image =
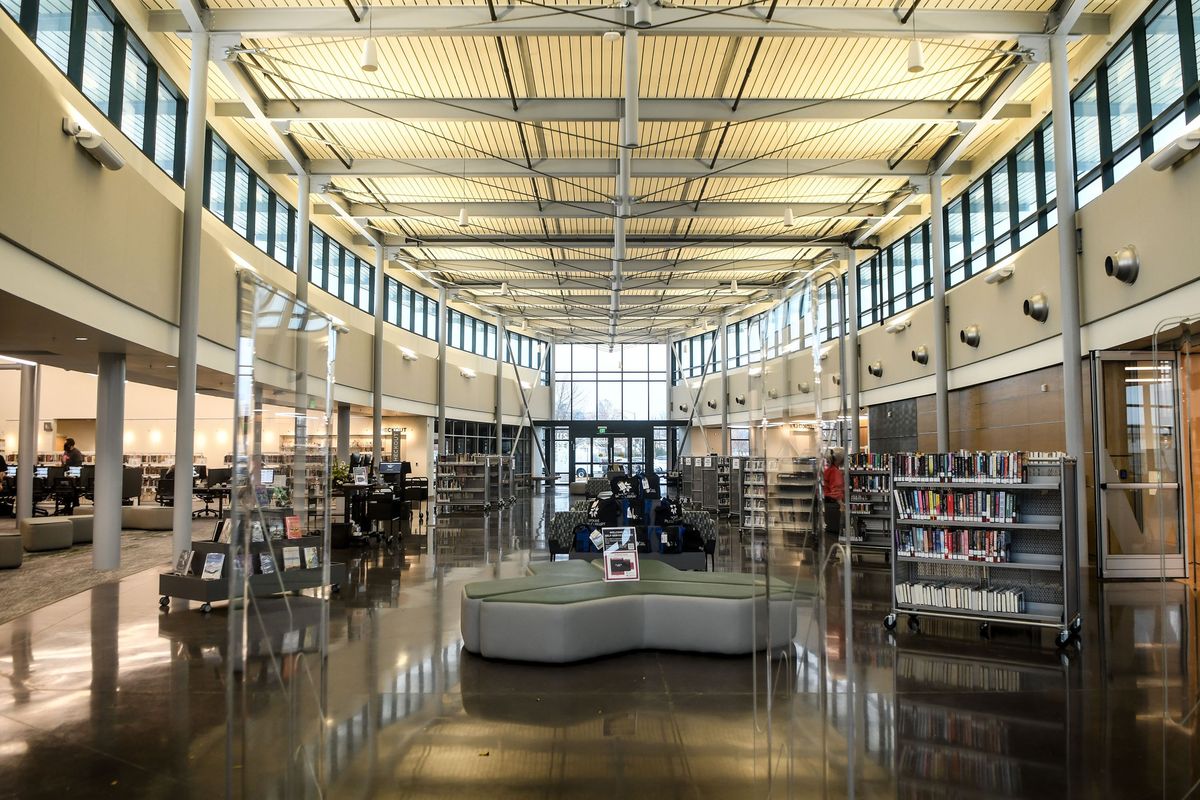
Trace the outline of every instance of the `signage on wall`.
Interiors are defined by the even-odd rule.
[[[607,433],[607,426],[603,425],[597,425],[597,434],[603,435]]]

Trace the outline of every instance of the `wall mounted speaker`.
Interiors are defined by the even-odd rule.
[[[965,328],[960,330],[960,341],[970,347],[975,348],[979,347],[980,341],[980,330],[978,325],[970,325]]]
[[[1047,299],[1044,294],[1038,293],[1027,299],[1023,303],[1023,313],[1040,323],[1045,323],[1049,315],[1049,308]]]
[[[806,381],[797,384],[797,390],[803,394],[807,394],[811,392],[811,384]]]
[[[688,412],[689,408],[690,407],[686,404],[679,404],[678,408],[681,412],[686,413]]]
[[[705,403],[710,409],[714,410],[718,407],[716,401],[713,400],[709,400]]]
[[[739,395],[734,398],[736,404],[745,405],[746,399],[744,395]]]
[[[1139,274],[1140,260],[1136,248],[1132,245],[1126,245],[1105,258],[1104,266],[1106,275],[1113,277],[1126,284],[1134,284]]]
[[[830,376],[831,380],[834,385],[841,385],[841,380],[840,375],[835,374]]]
[[[929,360],[928,352],[926,347],[922,345],[911,351],[911,359],[915,362],[921,365],[927,365]]]
[[[879,361],[875,361],[868,365],[867,369],[868,373],[877,378],[881,377],[883,373],[882,363]]]
[[[767,393],[770,399],[777,399],[778,395],[778,391],[775,389],[769,389]]]

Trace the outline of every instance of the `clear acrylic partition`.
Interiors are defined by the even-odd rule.
[[[850,559],[834,559],[836,536],[825,535],[822,493],[823,451],[844,446],[838,434],[842,409],[838,343],[812,333],[822,328],[825,309],[815,306],[816,284],[808,280],[774,306],[758,326],[750,325],[747,404],[751,420],[751,466],[763,470],[762,499],[746,499],[754,512],[742,511],[749,568],[765,582],[767,602],[760,604],[767,631],[788,636],[788,645],[755,656],[755,731],[756,777],[765,797],[837,796],[847,790],[848,770],[854,770],[852,695],[847,692],[847,669],[852,648],[846,638],[848,627],[840,591],[845,584],[838,575]]]
[[[238,277],[234,439],[228,564],[224,570],[230,581],[230,609],[228,615],[226,782],[227,796],[250,798],[302,798],[322,795],[327,766],[327,654],[331,576],[330,547],[331,397],[337,329],[331,319],[245,270]],[[290,435],[263,431],[277,427],[278,419],[287,421]]]

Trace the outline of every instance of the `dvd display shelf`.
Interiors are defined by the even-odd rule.
[[[680,501],[690,503],[694,488],[693,483],[693,463],[696,457],[689,456],[685,456],[680,459],[680,486],[679,495]]]
[[[232,557],[241,548],[221,535],[230,520],[222,519],[215,524],[213,540],[192,541],[190,556],[169,572],[159,573],[160,608],[168,608],[172,598],[201,602],[200,611],[210,613],[213,602],[230,600],[234,580],[240,579],[239,568],[249,570],[249,590],[256,596],[268,596],[301,591],[325,586],[323,565],[326,551],[324,534],[312,534],[287,537],[285,520],[293,515],[290,508],[262,509],[261,537],[256,532],[239,562]],[[330,562],[330,586],[335,593],[346,576],[345,563]]]
[[[1055,455],[1013,453],[941,454],[926,458],[943,459],[947,469],[933,469],[898,455],[894,464],[892,504],[892,609],[883,621],[886,628],[896,628],[898,613],[908,613],[910,628],[917,628],[921,617],[942,617],[975,621],[986,635],[992,623],[1057,628],[1056,644],[1063,647],[1082,630],[1074,492],[1075,460]]]
[[[726,455],[715,459],[715,512],[720,515],[728,515],[732,507],[732,459]]]
[[[847,456],[849,480],[846,490],[846,499],[850,517],[849,540],[855,550],[866,549],[890,558],[893,538],[891,521],[892,487],[892,465],[890,454],[857,453]],[[844,533],[840,541],[847,541]]]

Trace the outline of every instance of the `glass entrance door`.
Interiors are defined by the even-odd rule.
[[[1179,481],[1179,415],[1176,354],[1152,353],[1116,351],[1093,354],[1096,499],[1101,574],[1106,578],[1183,577],[1186,573]]]

